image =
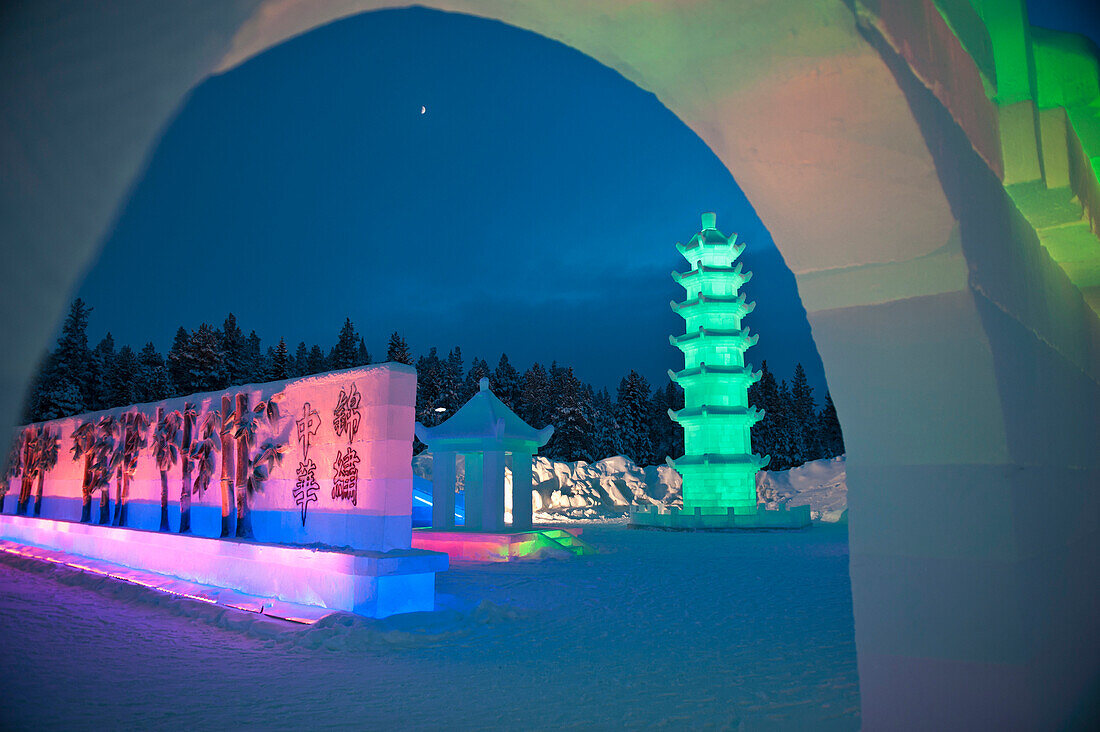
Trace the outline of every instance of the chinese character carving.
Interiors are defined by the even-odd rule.
[[[303,406],[302,418],[296,420],[297,436],[302,452],[302,460],[308,459],[308,452],[311,442],[311,436],[317,434],[321,421],[320,415],[316,410],[312,409],[310,403],[306,402]]]
[[[299,463],[296,472],[297,479],[293,493],[296,505],[300,506],[302,523],[303,527],[305,526],[308,504],[312,502],[317,502],[319,486],[315,477],[316,466],[312,459]]]
[[[349,446],[353,441],[355,435],[358,430],[361,419],[360,407],[361,397],[354,382],[350,388],[350,393],[341,389],[334,412],[333,426],[338,437],[346,432]]]
[[[358,464],[360,459],[355,450],[349,447],[346,454],[338,451],[333,467],[334,471],[333,484],[331,496],[333,499],[350,500],[353,506],[357,505]]]

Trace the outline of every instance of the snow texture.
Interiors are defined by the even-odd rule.
[[[639,467],[627,457],[617,456],[589,464],[583,461],[569,463],[553,461],[538,455],[533,463],[533,503],[536,521],[601,519],[625,514],[629,506],[661,505],[682,508],[681,477],[675,470],[666,466]],[[810,462],[786,471],[761,471],[756,477],[758,498],[772,509],[784,504],[790,506],[811,505],[811,519],[834,523],[844,518],[847,505],[845,458],[841,456]],[[431,481],[431,452],[425,451],[413,458],[413,472],[417,478]],[[512,483],[510,471],[506,471],[506,495],[511,496]],[[462,488],[461,467],[457,483]]]
[[[375,620],[337,613],[309,627],[172,596],[97,576],[9,555],[0,556],[0,654],[6,674],[0,727],[7,729],[218,729],[244,727],[267,729],[614,729],[662,726],[680,729],[778,729],[855,730],[861,723],[845,526],[820,524],[800,533],[694,533],[631,530],[621,525],[592,525],[583,535],[602,552],[592,556],[490,565],[458,562],[438,577],[436,610]]]

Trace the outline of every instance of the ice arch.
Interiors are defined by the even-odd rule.
[[[496,19],[567,43],[651,91],[710,146],[744,188],[796,275],[848,439],[851,518],[851,568],[864,721],[869,728],[1027,727],[1082,715],[1098,670],[1097,589],[1100,585],[1100,496],[1100,325],[1084,297],[1095,297],[1095,238],[1081,237],[1070,267],[1042,236],[1060,202],[1043,196],[1067,189],[1096,213],[1095,140],[1076,137],[1072,106],[1096,92],[1095,61],[1061,78],[1026,25],[1023,0],[984,4],[971,0],[810,0],[697,2],[430,0],[423,5]],[[0,306],[4,348],[0,361],[0,418],[12,424],[23,387],[76,280],[91,258],[159,132],[192,86],[273,45],[338,17],[404,3],[352,0],[321,4],[304,0],[198,0],[185,6],[126,2],[75,7],[46,0],[9,8],[0,35],[0,225],[7,285]],[[1017,206],[1011,186],[1034,183],[1037,195]]]

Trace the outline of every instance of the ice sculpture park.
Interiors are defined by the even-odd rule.
[[[297,472],[311,431],[310,408],[331,404],[353,380],[338,373],[310,406],[288,386],[277,436],[289,449],[267,479],[299,491],[259,494],[252,516],[256,539],[351,543],[363,555],[336,575],[374,565],[351,593],[388,583],[383,555],[396,551],[428,558],[393,573],[398,579],[435,574],[432,624],[413,628],[407,612],[379,621],[340,615],[289,641],[274,625],[173,598],[171,622],[114,585],[59,583],[24,557],[25,585],[54,600],[45,609],[22,604],[13,584],[4,588],[0,643],[28,663],[46,652],[57,677],[81,679],[104,670],[102,704],[126,693],[134,726],[154,725],[166,707],[197,724],[211,723],[213,710],[247,706],[259,720],[291,727],[348,723],[350,711],[388,727],[431,727],[448,708],[473,726],[567,726],[582,709],[593,726],[642,726],[654,721],[637,710],[676,707],[662,719],[681,727],[729,725],[782,706],[793,726],[846,691],[838,716],[869,729],[1033,729],[1091,727],[1100,685],[1100,252],[1095,223],[1100,207],[1100,94],[1096,48],[1081,37],[1030,27],[1024,0],[793,0],[789,2],[516,2],[424,0],[427,7],[496,20],[568,44],[652,93],[710,147],[749,197],[796,278],[846,436],[851,590],[843,613],[820,614],[838,594],[815,571],[836,555],[825,533],[787,585],[745,600],[736,588],[785,571],[775,560],[801,533],[738,534],[735,552],[714,552],[714,534],[586,531],[583,537],[624,559],[618,573],[599,570],[597,558],[557,563],[446,566],[446,556],[411,546],[409,452],[414,428],[400,370],[377,369],[354,379],[365,406],[402,415],[386,427],[365,414],[357,435],[365,455],[394,433],[402,445],[359,463],[358,496],[325,514]],[[290,0],[203,1],[187,4],[81,5],[59,16],[49,4],[28,4],[6,18],[1,113],[0,228],[8,277],[1,302],[0,420],[15,425],[20,397],[76,283],[170,118],[196,85],[304,32],[353,14],[401,5],[383,0],[325,3]],[[4,508],[5,532],[50,533],[55,551],[75,551],[87,531],[148,533],[149,543],[94,541],[107,563],[133,552],[161,558],[180,534],[160,532],[159,474],[142,462],[130,483],[132,530],[55,520],[79,515],[82,474],[63,453],[56,485],[46,482],[38,519]],[[57,727],[87,695],[47,674],[10,673],[11,698],[36,698]],[[740,690],[802,652],[814,654],[803,699],[788,684],[742,696]],[[192,504],[192,542],[221,541],[220,476],[212,476],[207,503]],[[181,653],[176,676],[160,659],[191,637],[198,645],[220,626],[253,628],[202,658]],[[357,445],[318,431],[308,458],[329,471]],[[857,686],[834,674],[853,623]],[[622,702],[609,722],[604,684],[624,678]],[[644,675],[655,662],[675,656],[679,663],[662,678]],[[742,717],[705,716],[736,696]],[[212,667],[220,674],[201,699],[191,693]],[[103,593],[120,600],[114,616],[97,612]],[[131,641],[125,651],[104,641],[103,627]],[[58,425],[66,452],[78,423]],[[511,706],[480,705],[486,688]],[[554,684],[538,687],[529,679],[548,668]],[[784,616],[800,619],[785,636],[775,630]],[[28,647],[29,628],[54,641]],[[219,572],[216,556],[194,572]],[[249,405],[273,396],[257,386]],[[385,505],[380,523],[366,509]],[[233,656],[232,674],[215,660]]]

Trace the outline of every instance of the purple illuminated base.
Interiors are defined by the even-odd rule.
[[[690,512],[673,509],[661,512],[656,506],[641,508],[631,506],[629,523],[631,527],[682,530],[725,530],[802,529],[811,525],[810,506],[805,505],[768,511],[762,508],[751,514],[737,513],[731,508],[722,513],[704,513],[699,507]]]
[[[208,538],[0,514],[0,538],[176,577],[206,585],[241,591],[248,594],[376,617],[434,609],[435,573],[448,568],[448,557],[441,553],[416,549],[381,552],[354,550],[343,551]]]

